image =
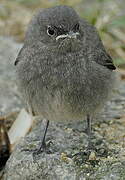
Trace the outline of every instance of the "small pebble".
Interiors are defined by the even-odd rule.
[[[96,156],[95,152],[92,151],[89,156],[89,160],[96,160]]]

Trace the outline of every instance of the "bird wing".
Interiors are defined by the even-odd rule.
[[[103,65],[109,69],[111,70],[115,70],[116,68],[114,64],[113,65],[113,61],[111,57],[107,54],[107,58],[104,60],[103,61]]]
[[[22,53],[22,51],[23,51],[25,47],[23,46],[20,50],[16,59],[14,63],[15,67],[17,65],[21,58],[20,57]]]
[[[96,57],[94,60],[95,61],[97,61],[95,62],[101,65],[104,66],[109,69],[111,70],[115,70],[116,68],[114,64],[113,65],[113,61],[110,55],[103,49],[104,50],[100,50],[96,51],[97,56]]]
[[[81,22],[82,29],[85,35],[83,36],[85,37],[84,41],[85,41],[86,38],[86,42],[84,42],[83,43],[85,47],[89,49],[88,55],[86,56],[90,55],[89,56],[92,61],[94,61],[99,64],[106,67],[111,70],[115,70],[116,68],[114,64],[113,65],[113,61],[109,54],[107,53],[101,40],[96,28],[84,20],[82,19],[80,19],[80,24]],[[85,44],[86,43],[86,46]]]

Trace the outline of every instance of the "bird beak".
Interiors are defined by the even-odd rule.
[[[78,37],[76,36],[80,34],[77,32],[73,33],[75,32],[71,31],[69,33],[60,35],[56,37],[56,41],[58,41],[60,39],[67,38],[72,39],[76,39]]]

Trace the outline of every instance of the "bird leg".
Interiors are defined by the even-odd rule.
[[[33,149],[35,150],[31,149],[33,150],[27,149],[23,149],[22,151],[34,152],[33,153],[33,158],[36,154],[37,155],[41,153],[46,152],[48,154],[52,153],[48,148],[52,142],[50,140],[50,142],[46,144],[46,135],[49,124],[49,120],[47,120],[46,125],[44,130],[44,134],[41,141],[40,145],[38,149]]]
[[[44,133],[40,146],[34,153],[35,154],[39,154],[43,152],[49,153],[51,152],[47,149],[48,145],[46,143],[46,138],[45,140],[47,131],[49,125],[49,121],[48,119],[45,127],[44,132]]]
[[[93,151],[93,145],[91,139],[92,135],[91,120],[90,115],[87,115],[86,121],[87,123],[86,122],[87,125],[86,130],[85,130],[88,137],[88,145],[86,150],[82,151],[79,152],[73,155],[72,157],[79,156],[79,155],[85,157],[87,158],[85,159],[89,159],[89,156],[91,152],[92,149]]]
[[[87,115],[87,129],[86,127],[88,137],[90,138],[91,136],[91,119],[89,115]]]
[[[91,119],[90,115],[87,115],[87,129],[86,127],[88,138],[88,147],[89,151],[91,149],[93,149],[93,145],[91,140],[92,136],[92,130]]]
[[[42,139],[41,144],[38,150],[38,152],[40,152],[45,151],[47,146],[46,145],[46,139],[45,141],[47,131],[49,124],[49,120],[47,120],[46,126],[44,130],[44,134]]]

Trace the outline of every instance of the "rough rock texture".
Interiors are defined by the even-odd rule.
[[[93,150],[89,151],[87,150],[87,146],[88,140],[87,135],[83,132],[84,126],[83,122],[63,123],[50,123],[47,135],[47,140],[51,153],[49,154],[42,153],[38,155],[33,155],[33,150],[38,148],[45,124],[45,120],[41,121],[40,119],[30,134],[24,139],[20,143],[15,149],[7,163],[5,168],[4,175],[4,180],[38,180],[36,179],[45,180],[95,180],[124,180],[125,178],[125,115],[125,82],[121,81],[117,89],[114,90],[114,95],[111,101],[108,102],[104,111],[97,119],[97,121],[93,122],[93,136],[92,140],[93,144]],[[21,108],[21,103],[18,94],[17,88],[15,84],[15,80],[14,69],[13,63],[16,55],[20,47],[21,46],[17,44],[10,39],[0,37],[0,77],[0,111],[3,113],[12,112],[16,110]],[[81,153],[74,156],[73,155],[81,151]]]
[[[94,135],[92,141],[95,149],[90,152],[86,149],[88,140],[86,135],[83,131],[83,123],[81,122],[64,124],[60,123],[51,123],[48,130],[47,139],[48,142],[52,141],[50,145],[51,154],[42,153],[38,155],[33,155],[32,149],[33,151],[39,146],[41,134],[43,131],[45,125],[45,121],[44,119],[41,124],[40,120],[32,132],[18,145],[8,161],[6,166],[4,179],[7,180],[31,180],[31,179],[35,180],[39,179],[48,180],[62,180],[69,179],[73,180],[94,179],[120,180],[125,179],[125,153],[124,148],[125,144],[124,140],[125,132],[124,130],[125,126],[125,117],[120,118],[123,111],[124,103],[125,99],[124,94],[125,83],[122,83],[120,89],[120,93],[117,92],[117,96],[113,98],[112,102],[108,102],[108,105],[106,109],[106,118],[104,112],[101,122],[95,122],[93,128],[94,126]],[[72,156],[80,151],[80,149],[82,153],[78,155]]]

